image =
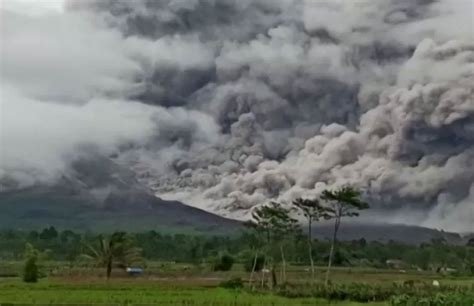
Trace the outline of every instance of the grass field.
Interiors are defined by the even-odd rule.
[[[310,298],[300,299],[291,299],[269,294],[254,294],[243,291],[218,288],[193,287],[188,288],[168,286],[164,286],[163,283],[151,283],[135,282],[121,279],[113,280],[108,283],[93,282],[89,283],[75,282],[70,283],[57,279],[30,285],[24,284],[18,281],[8,281],[0,284],[0,300],[1,304],[10,303],[62,304],[66,303],[83,304],[99,303],[104,304],[144,304],[167,305],[295,305],[328,305],[327,300]],[[331,303],[337,305],[363,305],[358,303],[347,302]],[[373,303],[370,305],[386,305],[383,303]]]
[[[254,292],[244,289],[225,289],[218,286],[221,281],[234,277],[249,277],[238,265],[231,272],[214,272],[180,264],[150,263],[144,275],[135,278],[126,276],[122,271],[116,270],[111,280],[104,280],[101,269],[79,268],[68,269],[63,263],[51,262],[45,268],[50,276],[42,279],[37,284],[25,284],[17,277],[0,278],[0,305],[11,303],[20,304],[111,304],[129,305],[133,304],[164,305],[299,305],[368,305],[373,306],[389,305],[388,302],[368,303],[362,304],[349,301],[330,302],[325,299],[309,297],[301,298],[289,298],[270,292]],[[395,283],[402,284],[408,281],[428,285],[435,279],[444,285],[474,288],[474,279],[465,277],[442,276],[427,272],[385,270],[354,268],[335,268],[332,281],[337,284],[350,284],[355,283],[390,287]],[[308,284],[308,273],[305,267],[294,266],[289,268],[288,279],[291,284]],[[316,282],[321,282],[324,269],[318,269]],[[4,266],[16,270],[17,264],[12,263]]]

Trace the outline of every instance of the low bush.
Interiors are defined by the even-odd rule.
[[[213,270],[216,271],[230,271],[235,261],[233,257],[227,254],[223,254],[225,255],[221,255],[214,264]]]
[[[363,284],[335,285],[325,286],[323,283],[304,288],[298,287],[292,287],[287,285],[284,289],[280,289],[279,294],[289,297],[295,298],[296,297],[310,297],[325,298],[331,300],[348,300],[360,302],[385,301],[389,299],[392,294],[391,289],[378,286],[372,286]]]
[[[434,305],[455,306],[474,305],[474,295],[469,296],[467,293],[437,293],[431,296],[411,296],[408,294],[393,296],[390,300],[390,305],[395,306],[418,305],[425,305],[429,306]]]
[[[219,284],[219,287],[230,289],[239,289],[244,287],[244,283],[242,279],[240,277],[236,277],[229,280],[223,281]]]
[[[407,303],[403,304],[403,301],[414,301],[426,299],[433,302],[425,305],[445,305],[434,302],[446,300],[446,303],[459,300],[462,301],[471,297],[471,293],[472,288],[464,287],[452,287],[448,286],[440,287],[434,287],[424,283],[416,286],[396,285],[386,287],[384,286],[353,283],[352,284],[337,285],[335,284],[327,286],[323,284],[317,284],[310,286],[292,285],[288,284],[278,289],[278,294],[292,298],[310,297],[325,298],[331,300],[349,300],[359,302],[386,301],[392,301],[392,305],[424,305],[426,304]],[[448,304],[451,305],[468,305],[466,304]]]
[[[39,270],[36,262],[37,258],[33,256],[27,259],[25,263],[23,277],[23,281],[29,283],[35,283],[38,281],[39,275]]]

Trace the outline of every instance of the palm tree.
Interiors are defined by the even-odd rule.
[[[312,252],[312,246],[313,242],[312,237],[312,225],[313,221],[318,221],[324,214],[325,209],[320,204],[319,199],[307,199],[297,198],[291,203],[300,211],[301,211],[307,220],[308,226],[307,230],[308,244],[308,252],[311,268],[311,274],[312,280],[314,280],[315,270],[314,266],[314,262]]]
[[[324,190],[321,198],[328,203],[328,205],[322,214],[324,218],[328,218],[335,219],[334,228],[330,251],[326,275],[325,284],[328,285],[335,246],[337,239],[337,235],[341,222],[342,217],[353,217],[359,215],[358,210],[370,208],[368,204],[360,199],[361,195],[361,192],[351,187],[344,187],[336,191]]]
[[[122,232],[116,232],[109,237],[99,236],[98,239],[98,246],[86,245],[90,252],[89,254],[84,254],[83,257],[92,260],[94,260],[97,266],[106,268],[106,276],[109,280],[114,265],[124,268],[132,264],[141,262],[141,249],[132,246],[132,242],[129,236]]]

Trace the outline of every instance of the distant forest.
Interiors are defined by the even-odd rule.
[[[375,267],[381,268],[432,270],[442,272],[448,270],[455,274],[474,275],[474,239],[470,240],[466,246],[458,246],[447,244],[445,240],[440,239],[415,246],[392,241],[385,243],[374,241],[369,242],[364,239],[350,241],[340,241],[334,257],[334,265],[339,266]],[[131,239],[136,247],[141,249],[143,259],[153,261],[167,261],[180,262],[198,265],[203,264],[211,264],[218,258],[224,256],[231,256],[235,262],[249,265],[253,259],[255,247],[253,233],[249,231],[233,236],[218,236],[183,234],[164,234],[154,231],[135,233],[126,233]],[[46,260],[65,261],[73,265],[88,264],[82,261],[81,255],[89,252],[88,247],[92,245],[96,245],[100,235],[96,233],[65,230],[59,231],[52,226],[39,231],[28,231],[5,230],[0,232],[0,260],[4,261],[24,259],[25,245],[30,244],[45,255]],[[297,235],[293,239],[289,239],[284,242],[286,251],[286,259],[293,264],[308,265],[309,261],[308,257],[307,238],[303,235]],[[331,242],[314,240],[312,250],[314,261],[316,265],[326,265]]]

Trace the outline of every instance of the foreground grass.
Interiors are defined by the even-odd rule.
[[[134,282],[130,280],[117,279],[108,282],[96,280],[87,283],[81,282],[66,282],[59,280],[43,280],[36,284],[26,284],[17,280],[0,282],[0,304],[13,303],[24,304],[28,303],[39,304],[63,304],[67,303],[82,304],[100,303],[105,304],[143,304],[166,305],[243,305],[279,305],[283,306],[290,305],[329,305],[352,306],[363,305],[380,306],[388,304],[382,303],[363,304],[348,302],[330,303],[324,299],[306,298],[289,299],[271,294],[254,294],[243,291],[218,288],[206,288],[202,287],[190,288],[175,287],[171,284],[167,285],[150,282]]]
[[[404,287],[396,292],[398,303],[392,304],[397,306],[402,305],[473,305],[471,301],[474,297],[468,291],[474,288],[474,279],[470,277],[441,275],[428,272],[408,271],[399,271],[369,268],[335,268],[332,275],[336,297],[330,302],[324,298],[331,296],[327,292],[323,294],[315,286],[323,282],[325,268],[318,268],[315,283],[310,286],[309,272],[305,271],[306,267],[289,266],[288,273],[289,286],[272,292],[264,291],[257,293],[246,290],[234,290],[217,287],[221,281],[236,277],[246,279],[249,275],[237,264],[231,272],[215,272],[183,264],[150,262],[144,275],[137,278],[128,277],[121,269],[115,269],[112,280],[106,281],[103,277],[103,269],[80,267],[69,268],[62,262],[46,262],[42,269],[48,272],[49,277],[36,284],[25,284],[17,277],[0,279],[0,304],[12,303],[19,304],[82,304],[127,305],[136,304],[159,305],[272,305],[323,305],[356,306],[366,305],[375,306],[389,305],[388,298],[377,298],[371,292],[389,290],[395,285]],[[5,275],[20,275],[22,263],[13,262],[0,264]],[[440,302],[419,304],[420,299],[431,298],[439,293],[441,298],[445,295],[454,295],[454,299],[459,302],[448,303]],[[388,301],[364,304],[346,301],[334,302],[342,299],[351,299],[355,301]],[[431,284],[436,279],[443,285],[439,288],[433,288]],[[404,290],[405,283],[410,283],[414,286]],[[360,298],[367,291],[370,298]],[[353,289],[354,284],[362,287]]]

